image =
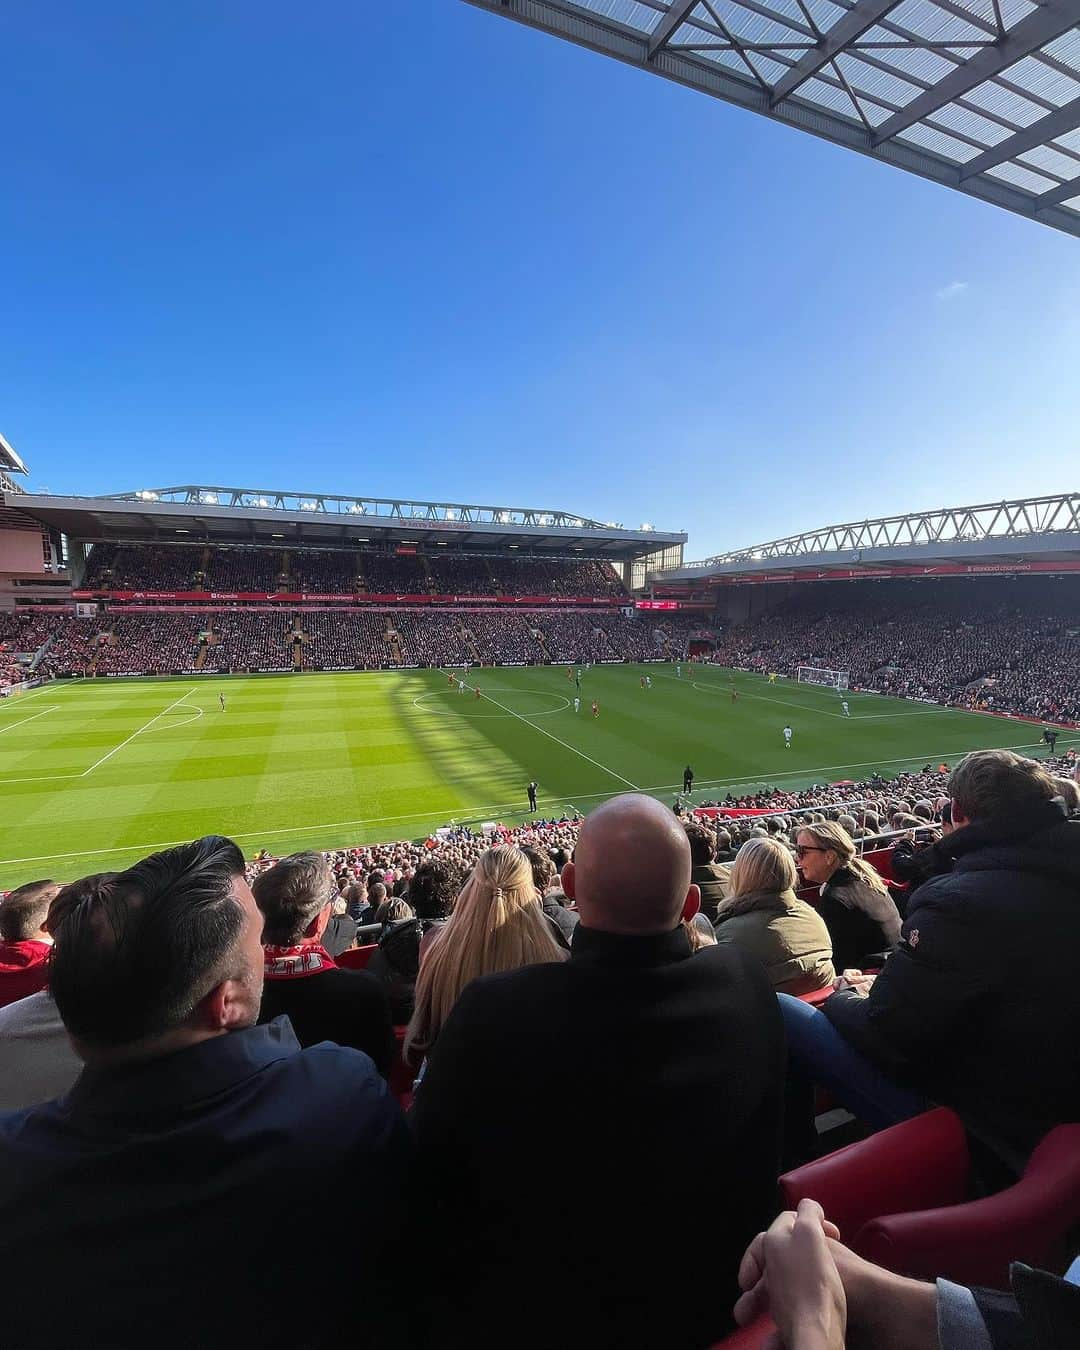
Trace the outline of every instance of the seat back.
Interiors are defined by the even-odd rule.
[[[347,950],[339,954],[335,959],[337,965],[345,969],[362,970],[366,968],[374,952],[378,950],[378,944],[372,944]]]
[[[939,1275],[963,1283],[1007,1290],[1010,1263],[1017,1260],[1036,1267],[1062,1269],[1067,1259],[1066,1238],[1080,1222],[1080,1124],[1067,1124],[1052,1130],[1035,1150],[1020,1181],[991,1197],[949,1207],[888,1215],[871,1220],[855,1235],[854,1246],[861,1256],[912,1277],[933,1278]]]
[[[965,1198],[969,1167],[968,1147],[964,1127],[955,1113],[940,1107],[875,1134],[779,1177],[780,1198],[785,1208],[796,1209],[801,1198],[812,1198],[821,1204],[827,1217],[839,1227],[843,1241],[851,1244],[867,1223],[884,1215],[959,1203]]]

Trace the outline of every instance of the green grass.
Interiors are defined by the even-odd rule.
[[[772,783],[803,785],[948,760],[973,747],[1037,747],[1038,727],[866,695],[850,695],[852,718],[843,719],[836,692],[738,674],[739,701],[732,705],[728,672],[651,667],[652,691],[639,689],[641,667],[607,666],[582,674],[582,711],[575,716],[565,668],[483,670],[473,676],[488,698],[457,694],[440,671],[235,678],[120,680],[55,684],[0,702],[0,888],[41,876],[69,879],[92,871],[122,868],[153,849],[215,831],[232,835],[249,854],[264,846],[277,851],[419,836],[450,820],[523,819],[529,778],[540,783],[540,811],[552,814],[572,805],[585,810],[605,797],[635,786],[671,801],[687,761],[695,768],[698,796]],[[793,748],[785,751],[780,729],[789,720],[794,729]],[[593,696],[601,702],[600,718],[588,715]],[[226,693],[227,711],[219,711],[218,692]]]

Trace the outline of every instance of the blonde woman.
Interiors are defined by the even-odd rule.
[[[838,971],[881,963],[883,953],[890,951],[900,938],[901,918],[884,882],[874,868],[858,857],[851,836],[837,823],[825,821],[800,827],[797,833],[796,859],[804,881],[819,888],[817,907],[828,928],[832,940],[834,965]]]
[[[423,952],[416,986],[414,1011],[406,1033],[405,1053],[414,1063],[429,1052],[460,994],[470,982],[481,976],[541,963],[560,961],[568,954],[558,946],[538,901],[530,860],[516,847],[496,847],[482,854],[457,898],[450,918],[433,944]]]
[[[835,979],[831,940],[825,922],[812,906],[796,897],[797,870],[788,848],[773,837],[752,838],[742,846],[731,869],[728,896],[719,904],[716,933],[720,945],[735,944],[759,959],[777,990],[796,995],[831,986]]]

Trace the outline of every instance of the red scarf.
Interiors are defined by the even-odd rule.
[[[266,980],[277,980],[303,978],[337,968],[335,962],[318,940],[308,940],[291,946],[264,945],[264,974]]]

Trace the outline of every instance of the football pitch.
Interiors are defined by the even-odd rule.
[[[582,671],[578,713],[565,667],[484,669],[468,677],[483,693],[458,693],[439,670],[253,677],[199,677],[54,683],[0,702],[0,889],[47,875],[61,880],[129,865],[149,851],[214,831],[231,835],[249,856],[263,846],[276,853],[423,835],[450,822],[527,819],[526,784],[537,779],[540,815],[587,810],[607,796],[636,788],[673,801],[687,762],[695,771],[695,799],[767,785],[801,786],[953,760],[970,748],[999,746],[1038,752],[1038,726],[869,695],[851,694],[847,719],[833,690],[737,673],[738,701],[731,701],[731,673],[715,667],[634,666],[612,665]],[[784,723],[794,728],[792,749],[783,746]],[[639,676],[648,672],[653,688],[642,691]],[[1061,748],[1080,738],[1063,732]]]

